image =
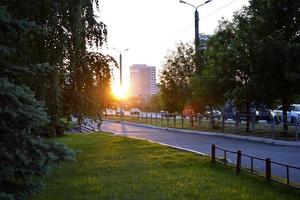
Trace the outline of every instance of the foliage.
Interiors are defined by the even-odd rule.
[[[165,58],[164,64],[164,68],[161,74],[161,87],[163,106],[166,109],[170,112],[182,112],[187,101],[191,96],[192,92],[191,85],[191,78],[194,73],[195,69],[194,60],[194,52],[193,47],[189,44],[185,44],[181,42],[177,45],[176,49],[168,54]]]
[[[34,95],[28,88],[20,86],[10,83],[7,79],[1,78],[0,83],[0,141],[0,196],[8,198],[10,196],[11,198],[22,199],[27,195],[35,191],[41,184],[41,182],[36,182],[34,177],[43,175],[47,173],[51,164],[64,160],[72,160],[74,152],[69,150],[66,146],[52,142],[47,142],[39,136],[40,130],[45,124],[49,123],[49,118],[43,107],[43,103],[35,100]]]
[[[110,95],[110,83],[111,75],[110,71],[111,67],[111,64],[115,63],[112,57],[103,55],[99,53],[87,52],[82,61],[82,65],[78,68],[76,82],[66,83],[64,90],[64,112],[70,114],[82,114],[87,115],[93,117],[97,117],[102,109],[108,104]],[[77,86],[74,88],[75,84]]]
[[[87,51],[87,47],[100,47],[106,41],[106,28],[102,22],[97,22],[93,13],[93,1],[77,1],[73,0],[63,1],[39,1],[31,0],[25,1],[3,0],[0,5],[0,126],[1,137],[0,144],[0,197],[8,199],[23,199],[26,195],[35,191],[41,184],[36,181],[36,177],[44,175],[49,171],[51,164],[72,159],[74,152],[63,145],[51,142],[47,142],[39,136],[53,135],[62,131],[62,126],[58,120],[61,116],[61,109],[67,114],[78,112],[90,116],[98,114],[105,103],[104,98],[109,87],[110,73],[110,65],[114,62],[111,57]],[[66,95],[68,102],[64,102]]]
[[[42,84],[36,86],[36,84],[27,85],[36,92],[36,97],[40,100],[45,101],[53,124],[57,123],[61,115],[80,114],[80,115],[94,117],[97,111],[97,116],[108,101],[107,88],[109,89],[110,69],[115,63],[112,57],[101,54],[92,52],[103,45],[106,41],[107,31],[104,23],[95,18],[93,6],[99,10],[98,1],[92,0],[85,0],[81,1],[75,0],[61,1],[57,0],[51,1],[39,1],[31,0],[19,2],[14,0],[10,1],[4,0],[4,4],[13,17],[17,19],[25,19],[39,25],[44,33],[42,37],[36,37],[30,45],[26,45],[21,41],[22,45],[33,47],[30,55],[32,55],[30,59],[33,63],[47,63],[52,69],[47,78],[39,76]],[[36,75],[33,80],[37,81],[38,77]],[[54,98],[46,98],[51,95]],[[39,49],[38,54],[35,50]],[[47,84],[49,80],[50,84]]]
[[[206,55],[208,61],[202,74],[195,78],[195,86],[199,86],[195,93],[213,104],[222,102],[222,99],[218,99],[218,93],[223,97],[223,102],[229,99],[233,100],[240,110],[249,112],[249,105],[253,102],[262,102],[270,106],[275,100],[280,99],[284,107],[283,113],[285,117],[288,106],[295,101],[296,95],[300,93],[298,85],[300,80],[300,67],[299,63],[300,53],[300,43],[299,30],[300,24],[299,1],[290,1],[286,0],[282,1],[268,0],[250,0],[250,6],[235,14],[232,22],[222,21],[215,35],[210,39]],[[286,116],[283,121],[286,122]]]
[[[249,15],[247,22],[251,28],[251,30],[255,30],[253,34],[255,39],[255,62],[261,74],[257,79],[258,83],[268,86],[268,90],[263,91],[267,94],[271,96],[275,99],[280,99],[283,106],[284,122],[286,122],[286,113],[290,104],[294,102],[296,95],[300,93],[299,85],[300,81],[300,36],[299,32],[300,24],[300,14],[299,10],[300,6],[300,1],[294,1],[282,0],[284,1],[266,0],[260,1],[256,0],[252,0],[248,9],[246,9],[245,14]],[[286,125],[284,129],[288,129]]]

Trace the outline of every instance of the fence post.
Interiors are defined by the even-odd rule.
[[[224,134],[225,130],[225,115],[222,115],[222,131]]]
[[[265,161],[266,167],[265,165],[266,171],[266,179],[267,181],[271,181],[271,159],[270,158],[266,158]]]
[[[198,129],[201,130],[201,115],[199,113],[198,118]]]
[[[157,125],[157,114],[155,114],[155,115],[156,127]]]
[[[242,153],[239,149],[237,152],[237,156],[236,169],[236,174],[239,174],[241,170],[241,163]]]
[[[211,154],[212,162],[214,163],[215,162],[216,154],[216,148],[215,144],[212,144],[211,149]]]
[[[160,120],[161,118],[160,122],[161,120],[161,125],[163,128],[163,117],[161,113],[160,118],[161,116]]]
[[[256,118],[255,112],[252,112],[251,118],[252,126],[252,132],[255,132],[255,125],[256,121],[255,116]]]
[[[297,132],[298,130],[297,131],[298,127],[298,122],[297,117],[294,121],[294,129],[295,139],[297,142],[298,138]]]
[[[167,115],[167,127],[169,127],[169,115]]]
[[[176,128],[176,115],[174,115],[174,128]]]
[[[184,122],[183,115],[181,115],[181,127],[183,130],[184,126]]]
[[[238,135],[239,133],[239,115],[237,113],[236,118],[236,131]]]
[[[150,122],[151,126],[152,124],[152,114],[149,116],[151,117]]]
[[[271,125],[271,129],[272,139],[276,138],[275,137],[275,120],[273,116],[272,118]]]
[[[146,112],[145,121],[146,125],[148,122],[147,123],[148,117],[147,113]]]

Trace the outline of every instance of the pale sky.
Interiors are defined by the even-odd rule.
[[[129,77],[129,66],[133,64],[146,64],[150,66],[156,66],[158,73],[162,68],[162,62],[168,51],[174,49],[179,41],[187,42],[194,40],[194,8],[185,4],[179,3],[179,0],[99,0],[100,6],[100,20],[107,25],[108,33],[108,37],[107,52],[111,55],[119,62],[119,52],[112,50],[113,47],[122,50],[129,48],[129,51],[123,52],[123,78],[125,87],[128,83]],[[200,18],[199,25],[199,32],[206,34],[213,34],[218,25],[218,21],[223,17],[230,20],[234,12],[240,10],[243,6],[248,5],[248,0],[213,0],[213,1],[199,8],[198,10]],[[203,4],[206,0],[187,0],[185,1],[195,5]],[[120,74],[117,68],[114,72],[115,76]],[[114,79],[119,80],[119,75]]]

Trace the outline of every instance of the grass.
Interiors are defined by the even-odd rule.
[[[82,152],[77,157],[77,161],[73,162],[64,163],[54,168],[50,176],[45,178],[46,185],[40,194],[32,198],[32,200],[63,200],[67,199],[74,200],[145,200],[174,200],[178,199],[183,200],[197,200],[201,199],[220,200],[268,200],[299,199],[300,192],[286,188],[280,185],[273,183],[268,183],[263,179],[243,173],[238,176],[234,174],[234,169],[218,164],[212,164],[209,158],[173,149],[144,141],[106,134],[70,135],[56,140]]]
[[[210,126],[210,119],[201,119],[200,124],[199,121],[194,121],[193,125],[191,125],[190,121],[187,117],[182,119],[178,118],[174,121],[174,118],[169,118],[168,121],[166,117],[162,118],[158,117],[157,119],[153,114],[152,119],[148,114],[147,119],[144,115],[143,117],[133,116],[108,115],[108,116],[104,116],[104,119],[112,120],[125,121],[136,123],[152,125],[161,127],[165,127],[183,129],[187,129],[203,131],[209,131],[218,132],[226,134],[233,134],[247,136],[251,136],[269,138],[284,140],[290,140],[295,141],[294,127],[289,127],[289,133],[283,134],[283,130],[282,125],[276,125],[274,131],[274,135],[272,135],[271,124],[257,123],[255,125],[255,131],[246,132],[246,124],[244,121],[239,125],[239,129],[237,130],[235,121],[226,121],[223,131],[222,125],[222,121],[215,119],[215,122],[213,130]],[[250,124],[250,130],[252,127],[251,122]],[[299,135],[298,141],[300,138],[300,133]]]

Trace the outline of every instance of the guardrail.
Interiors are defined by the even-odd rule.
[[[290,172],[291,169],[299,171],[298,172],[300,178],[300,167],[298,167],[278,162],[274,161],[273,161],[269,158],[261,158],[254,156],[244,154],[239,150],[235,152],[222,148],[218,147],[214,144],[212,144],[211,149],[211,156],[212,162],[216,162],[227,165],[233,167],[235,167],[236,174],[238,174],[242,171],[258,176],[263,177],[265,177],[267,181],[271,181],[279,183],[295,189],[300,189],[300,183],[293,181],[291,181]],[[272,169],[274,165],[284,166],[285,170],[286,177],[281,177],[277,175],[276,176],[272,176]],[[256,170],[260,167],[255,167],[254,162],[256,160],[263,162],[265,170],[262,171]],[[246,157],[250,159],[250,166],[248,167],[242,167],[242,163],[243,157]],[[228,153],[230,153],[236,155],[236,162],[232,163],[228,161]],[[223,157],[217,157],[217,150],[222,151]]]

